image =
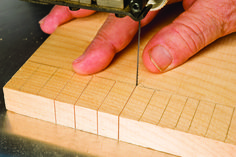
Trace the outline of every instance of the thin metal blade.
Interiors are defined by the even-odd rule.
[[[136,78],[136,86],[138,86],[139,82],[139,77],[138,79],[139,73],[139,55],[140,43],[141,29],[141,21],[139,21],[138,35],[138,44],[137,57],[137,65]]]

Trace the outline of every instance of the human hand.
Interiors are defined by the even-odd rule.
[[[63,24],[64,23],[68,22],[73,19],[76,18],[78,18],[88,16],[96,12],[92,10],[81,9],[77,11],[71,11],[68,7],[56,5],[56,6],[53,7],[49,14],[39,21],[40,26],[43,32],[50,34],[54,32],[58,26]]]
[[[183,0],[183,6],[185,11],[170,24],[159,31],[149,42],[146,46],[143,53],[143,62],[148,70],[154,73],[161,73],[172,69],[186,62],[189,58],[214,41],[219,38],[236,31],[236,0]],[[76,59],[73,63],[74,70],[81,74],[90,74],[98,72],[106,68],[110,63],[115,55],[127,46],[138,31],[138,22],[134,21],[128,17],[121,18],[117,18],[112,14],[110,14],[106,21],[90,45],[86,50],[83,55]],[[43,21],[41,25],[42,30],[48,29],[49,30],[55,30],[56,26],[70,20],[71,19],[79,16],[72,16],[68,10],[66,14],[62,14],[63,10],[66,11],[65,7],[56,9],[55,13],[51,12]],[[148,24],[155,16],[158,12],[156,11],[147,13],[149,14],[141,21],[141,25],[144,26]],[[92,14],[94,11],[85,11],[85,14],[82,10],[72,13],[81,16]],[[46,22],[47,20],[52,22],[57,20],[56,25],[50,25],[50,22]],[[168,4],[176,2],[181,0],[170,0]]]

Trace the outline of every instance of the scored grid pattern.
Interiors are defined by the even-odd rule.
[[[28,61],[14,76],[7,84],[4,89],[9,89],[21,92],[24,92],[35,96],[32,101],[35,101],[28,112],[32,110],[32,108],[37,108],[37,112],[34,115],[28,115],[37,118],[117,139],[119,136],[119,116],[163,127],[171,128],[218,140],[234,144],[236,143],[235,139],[235,108],[198,100],[177,95],[173,95],[153,89],[149,89],[141,86],[135,88],[133,85],[94,76],[80,76],[71,71],[65,70],[51,66],[42,65]],[[27,108],[21,107],[18,109],[12,109],[13,111],[16,110],[17,113],[21,113],[27,115]],[[113,118],[113,122],[102,123],[100,119],[110,119],[111,116]],[[122,106],[112,104],[117,102],[117,100],[120,100]],[[15,105],[25,105],[15,100]],[[38,101],[37,97],[44,97],[44,100]],[[117,97],[115,95],[117,92],[120,92],[120,97]],[[42,112],[46,112],[43,115],[48,115],[45,117],[40,116]],[[15,85],[15,82],[20,82],[20,85],[17,84]],[[24,108],[25,113],[22,113],[22,108]],[[83,111],[83,114],[78,112]],[[110,127],[104,126],[106,124]]]

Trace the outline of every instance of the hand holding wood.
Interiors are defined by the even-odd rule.
[[[236,4],[235,0],[211,0],[207,1],[203,0],[183,0],[183,6],[185,11],[170,24],[159,31],[149,42],[146,46],[143,53],[143,60],[144,64],[148,70],[154,73],[161,73],[172,69],[182,64],[199,51],[217,39],[236,31]],[[116,18],[112,13],[103,25],[90,45],[86,50],[83,55],[76,59],[73,63],[74,70],[78,73],[83,74],[90,74],[98,72],[104,69],[109,65],[116,53],[120,52],[123,49],[129,44],[137,32],[138,28],[138,22],[133,21],[130,17],[120,18]],[[88,10],[70,11],[67,7],[55,6],[50,13],[50,14],[40,21],[42,30],[47,33],[52,33],[56,28],[58,26],[74,18],[79,17],[87,16],[95,12]],[[142,21],[142,26],[147,25],[154,18],[158,11],[148,12],[148,15]],[[168,4],[180,1],[178,0],[170,0]]]

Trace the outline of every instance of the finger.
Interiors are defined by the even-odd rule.
[[[214,4],[209,4],[209,1],[200,0],[199,3],[190,3],[191,7],[177,18],[173,23],[167,26],[157,33],[149,42],[146,46],[143,53],[143,60],[144,64],[148,70],[155,73],[159,73],[167,71],[176,67],[181,64],[182,64],[204,47],[223,35],[221,19],[220,19],[214,11],[215,7]],[[185,8],[189,8],[186,5]]]
[[[195,0],[183,0],[182,4],[183,2],[183,8],[186,10],[188,10],[194,3],[195,2],[197,1]]]
[[[41,20],[39,21],[41,29],[46,33],[50,34],[54,32],[58,26],[64,23],[69,21],[74,18],[78,17],[82,17],[90,15],[94,13],[96,11],[81,9],[77,11],[71,11],[68,7],[55,5],[48,15]]]
[[[137,22],[133,20],[129,17],[120,18],[116,18],[113,14],[110,14],[106,21],[92,42],[86,50],[82,56],[81,56],[73,62],[73,67],[76,72],[80,74],[90,74],[95,73],[102,70],[108,66],[112,60],[115,54],[125,48],[130,42],[135,35],[138,29],[138,22]],[[142,20],[141,25],[143,26],[150,22],[154,17],[157,13],[156,11],[154,12],[149,12],[147,16]]]

